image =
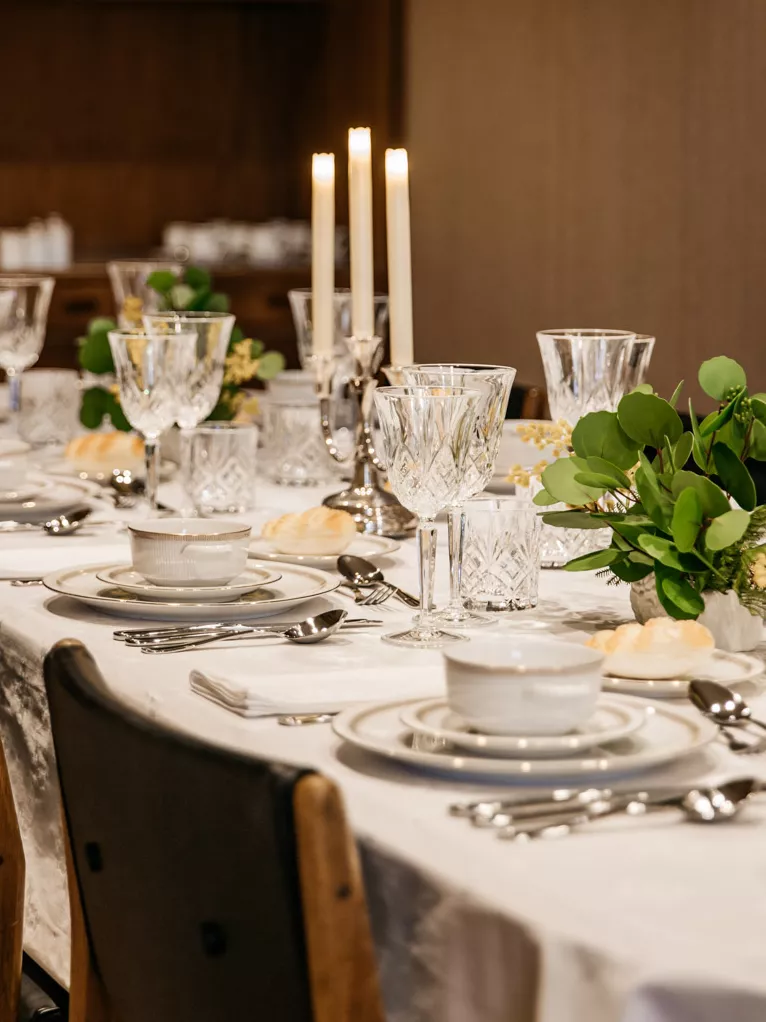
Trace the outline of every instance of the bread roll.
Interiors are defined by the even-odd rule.
[[[326,555],[338,555],[344,552],[356,536],[356,526],[352,517],[347,512],[320,506],[303,512],[286,514],[265,524],[262,530],[262,536],[267,539],[277,552],[293,555],[321,556]]]
[[[93,433],[84,435],[71,440],[66,447],[65,456],[73,465],[77,471],[91,474],[110,473],[115,469],[128,470],[135,474],[143,470],[143,443],[140,437],[120,431],[114,431],[109,433]]]
[[[668,617],[652,618],[643,625],[634,622],[620,626],[614,630],[603,630],[595,633],[585,644],[606,654],[604,670],[614,676],[653,680],[683,677],[704,667],[713,652],[715,643],[711,632],[697,621],[691,620],[679,621]]]

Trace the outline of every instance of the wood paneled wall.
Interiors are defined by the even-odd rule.
[[[665,393],[680,378],[693,379],[699,360],[724,351],[744,362],[755,389],[766,389],[766,102],[766,2],[756,0],[410,0],[408,17],[407,128],[412,174],[417,356],[509,362],[528,383],[543,379],[534,335],[537,328],[568,326],[627,327],[658,336],[651,379]]]
[[[256,221],[278,216],[310,216],[310,161],[313,150],[336,150],[342,171],[347,128],[355,123],[371,124],[380,156],[400,127],[398,0],[334,0],[258,3],[235,0],[130,0],[62,2],[58,0],[3,0],[0,37],[0,89],[5,99],[0,137],[0,225],[12,226],[57,209],[73,224],[78,259],[146,252],[160,241],[162,227],[170,220],[241,219]],[[344,219],[345,191],[339,187],[339,221]]]

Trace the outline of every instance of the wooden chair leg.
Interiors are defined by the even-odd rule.
[[[102,982],[95,968],[86,927],[72,855],[65,812],[61,814],[66,861],[71,923],[71,947],[70,990],[68,1022],[119,1022],[110,1007]]]
[[[0,743],[0,1022],[13,1022],[17,1020],[22,970],[25,875],[25,862],[19,826],[4,751]]]
[[[304,921],[308,952],[310,985],[315,1022],[383,1022],[384,1015],[380,996],[375,958],[357,850],[347,827],[340,793],[334,784],[319,775],[307,775],[297,783],[294,795],[294,809]]]

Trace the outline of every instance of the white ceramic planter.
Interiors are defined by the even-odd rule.
[[[706,608],[697,620],[713,633],[716,648],[732,652],[746,652],[756,647],[763,638],[763,619],[759,616],[753,615],[740,602],[736,593],[731,590],[725,593],[709,592],[703,594]],[[656,594],[654,574],[631,585],[630,601],[636,620],[643,624],[651,618],[667,616]]]

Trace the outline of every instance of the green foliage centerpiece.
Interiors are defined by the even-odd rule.
[[[209,420],[232,420],[243,407],[246,398],[241,386],[252,379],[271,380],[284,368],[284,357],[278,352],[266,351],[263,341],[246,338],[241,328],[234,324],[226,358],[223,384],[219,401],[209,416]],[[207,271],[198,267],[187,267],[180,276],[169,270],[158,270],[149,275],[146,282],[158,295],[159,310],[228,312],[229,300],[226,294],[214,291],[211,276]],[[80,415],[81,422],[87,429],[97,429],[107,417],[116,429],[126,431],[132,429],[122,411],[116,386],[96,384],[83,391]],[[90,322],[87,335],[79,340],[79,360],[82,368],[93,375],[112,377],[115,371],[108,339],[108,332],[118,327],[113,319],[99,318]],[[127,300],[122,315],[140,331],[142,324],[141,298]]]
[[[674,619],[695,618],[705,610],[704,593],[734,591],[751,614],[766,615],[766,545],[766,505],[757,506],[756,487],[744,462],[749,458],[766,461],[766,394],[748,395],[746,373],[736,361],[723,356],[702,363],[698,378],[703,391],[718,402],[718,408],[699,423],[690,402],[691,431],[685,431],[676,406],[683,384],[679,385],[669,401],[659,397],[647,383],[622,398],[616,412],[600,411],[583,416],[572,431],[572,455],[553,462],[542,473],[543,490],[533,499],[541,506],[564,502],[570,509],[543,513],[543,521],[552,526],[589,529],[610,528],[613,534],[608,548],[573,559],[565,567],[571,571],[602,569],[611,576],[610,581],[638,582],[653,573],[660,606]]]

